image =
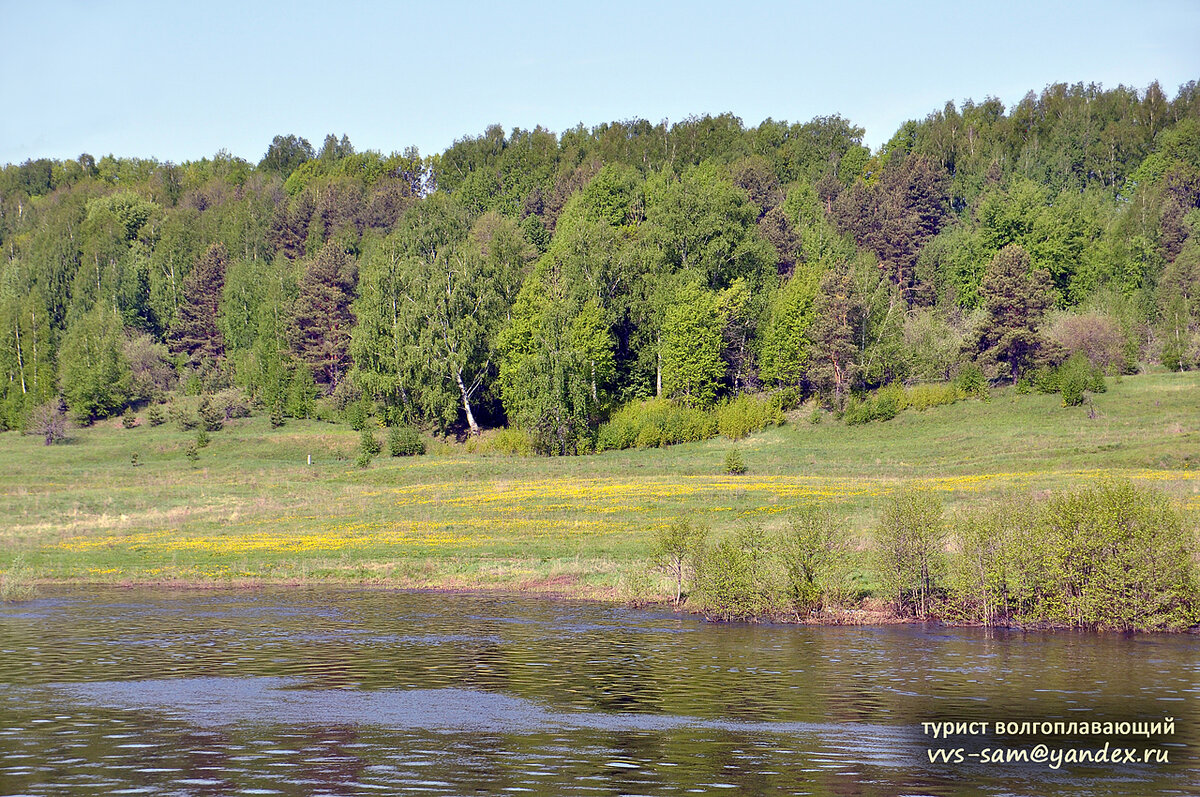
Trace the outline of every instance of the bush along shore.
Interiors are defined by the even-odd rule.
[[[674,604],[714,619],[841,623],[932,621],[972,625],[1129,631],[1185,631],[1200,626],[1200,579],[1195,532],[1163,493],[1125,481],[1105,480],[1092,486],[1050,493],[1035,500],[1017,494],[946,518],[940,498],[929,490],[903,489],[886,500],[869,548],[855,551],[833,514],[815,504],[795,509],[772,529],[752,520],[714,541],[704,527],[683,518],[657,531],[652,566],[670,578]]]

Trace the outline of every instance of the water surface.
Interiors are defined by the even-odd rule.
[[[30,603],[0,606],[0,794],[673,794],[706,793],[855,795],[1060,794],[1116,795],[1200,793],[1194,722],[1200,694],[1200,639],[1191,636],[1024,633],[922,626],[838,628],[712,624],[672,613],[530,599],[342,589],[267,589],[244,591],[79,590],[62,590]],[[1158,721],[1175,717],[1175,734],[1147,738],[975,735],[934,741],[920,726],[928,721]],[[970,754],[999,749],[1096,749],[1105,745],[1166,751],[1170,763],[986,763]],[[963,749],[962,763],[929,762],[930,751]]]

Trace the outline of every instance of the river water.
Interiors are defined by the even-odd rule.
[[[819,628],[772,625],[720,625],[668,612],[518,598],[322,588],[183,591],[96,589],[56,591],[31,602],[0,606],[0,794],[535,794],[1097,795],[1200,794],[1196,724],[1200,696],[1200,637],[1014,632],[920,626]],[[1077,735],[995,732],[995,722],[1159,722],[1173,717],[1174,733]],[[934,739],[922,722],[976,722],[969,733]],[[1105,751],[1101,763],[1070,763],[1084,751]],[[1110,762],[1116,748],[1136,750],[1138,760]]]

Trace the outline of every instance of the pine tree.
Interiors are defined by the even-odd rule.
[[[183,295],[178,314],[168,334],[168,348],[174,354],[187,354],[190,364],[197,365],[207,360],[215,360],[224,356],[224,340],[217,321],[219,307],[224,285],[228,254],[223,244],[215,243],[210,246],[183,282]]]
[[[349,342],[354,319],[351,309],[356,280],[355,264],[338,243],[331,241],[325,244],[315,258],[309,263],[301,280],[293,316],[293,323],[288,332],[289,343],[302,361],[310,366],[314,379],[332,389],[337,385],[350,366]]]
[[[1029,253],[1021,245],[1011,244],[998,251],[985,271],[979,290],[985,314],[982,324],[968,341],[968,346],[975,353],[981,366],[999,377],[1009,376],[1015,384],[1023,371],[1035,365],[1048,353],[1051,345],[1038,331],[1038,326],[1051,302],[1049,278],[1044,269],[1031,269]]]

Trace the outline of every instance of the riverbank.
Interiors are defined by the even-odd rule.
[[[854,556],[865,557],[884,500],[908,484],[935,491],[950,513],[987,504],[1008,493],[1031,495],[1117,478],[1155,486],[1195,519],[1200,510],[1198,403],[1200,374],[1127,376],[1096,397],[1094,410],[1062,407],[1057,396],[996,391],[989,403],[974,401],[902,414],[890,422],[848,427],[827,417],[814,425],[806,408],[783,425],[736,443],[722,438],[666,448],[551,459],[472,454],[464,446],[430,440],[430,455],[412,458],[379,457],[366,470],[353,466],[360,434],[344,426],[296,420],[274,430],[264,417],[232,420],[191,463],[185,450],[196,435],[170,424],[123,429],[117,421],[71,432],[71,442],[46,448],[37,438],[0,434],[0,570],[20,556],[33,582],[81,584],[213,584],[340,583],[419,588],[500,590],[622,602],[656,601],[671,593],[667,579],[649,567],[653,532],[683,516],[706,524],[715,539],[754,519],[771,529],[794,507],[818,502],[835,513]],[[736,445],[749,471],[739,477],[724,473],[725,455]]]

